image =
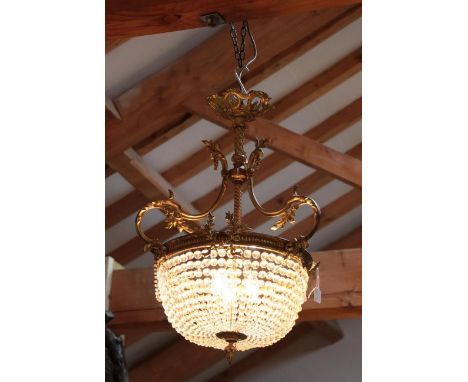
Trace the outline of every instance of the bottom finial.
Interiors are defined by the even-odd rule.
[[[229,365],[231,365],[234,358],[234,356],[237,350],[235,344],[235,342],[229,342],[229,343],[224,350],[226,354],[227,362],[228,360]]]
[[[220,332],[215,335],[219,338],[224,340],[229,344],[224,348],[229,365],[231,365],[234,358],[234,356],[237,350],[236,345],[237,342],[241,341],[246,339],[247,337],[245,334],[236,332]]]

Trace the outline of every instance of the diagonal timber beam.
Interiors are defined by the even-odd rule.
[[[327,249],[332,250],[336,250],[348,248],[362,248],[362,226],[360,226],[353,230],[348,234],[327,246]]]
[[[361,13],[360,7],[356,7],[339,17],[328,24],[317,33],[315,33],[308,39],[301,40],[291,46],[274,57],[271,64],[256,69],[254,73],[250,72],[246,79],[247,86],[253,86],[296,58],[305,52],[306,48],[311,49],[331,34],[335,33],[359,17]],[[162,144],[172,137],[189,127],[201,119],[196,116],[192,116],[187,113],[181,113],[180,116],[163,128],[157,129],[150,135],[143,140],[134,145],[135,150],[141,155],[143,155]],[[318,79],[311,84],[317,87],[309,89],[309,97],[314,97],[314,94],[319,95],[322,90],[321,88],[327,86],[327,81],[332,82],[338,80],[347,70],[353,68],[341,68],[344,69],[343,73],[337,73],[337,79],[330,78]],[[298,93],[305,98],[307,92],[303,91]],[[177,185],[176,180],[170,180],[171,184]],[[331,68],[328,76],[333,75],[333,68]],[[270,113],[270,118],[272,120],[275,110]],[[294,105],[294,102],[288,102],[286,106]],[[341,70],[337,66],[334,72]],[[106,172],[106,176],[110,176],[111,172]],[[286,105],[277,105],[277,109],[279,110],[278,106],[282,107]],[[113,122],[109,121],[108,126]],[[169,175],[164,177],[169,179]]]
[[[139,190],[134,190],[120,199],[106,207],[105,212],[105,228],[107,229],[116,224],[130,215],[134,213],[140,208],[150,201],[149,199],[144,196]]]
[[[105,45],[105,52],[106,54],[117,48],[119,46],[123,44],[128,41],[128,38],[118,38],[116,39],[106,40]]]
[[[124,153],[115,157],[108,162],[111,167],[118,172],[143,195],[146,199],[151,200],[165,199],[168,195],[168,190],[172,188],[170,184],[158,173],[146,164],[137,152],[132,149],[127,149]],[[185,210],[190,212],[194,210],[193,206],[185,200],[178,198],[178,202]],[[144,203],[140,206],[143,207]]]
[[[282,98],[275,104],[275,108],[268,115],[271,121],[279,122],[308,104],[314,101],[361,70],[361,49],[359,48],[298,88]],[[324,122],[308,131],[305,135],[320,142],[328,140],[331,136],[360,119],[362,103],[359,99],[329,118]],[[211,165],[210,159],[206,149],[201,149],[161,174],[172,185],[177,186]],[[142,205],[140,192],[135,190],[106,208],[106,228],[110,227],[137,210]],[[287,162],[292,163],[287,157],[276,152],[271,157],[266,159],[263,174],[273,174],[280,165]],[[228,153],[233,149],[234,136],[232,132],[228,132],[216,141],[223,152]],[[206,200],[199,200],[207,207],[219,191],[218,187],[205,196]],[[232,192],[229,188],[227,196],[232,197]],[[143,153],[138,150],[139,155]]]
[[[222,15],[226,22],[234,22],[246,19],[268,18],[288,14],[313,11],[325,8],[337,7],[361,3],[360,0],[240,0],[234,2],[230,0],[161,0],[157,1],[141,0],[106,0],[106,39],[116,39],[188,29],[203,27],[207,25],[199,16],[216,12]]]
[[[361,119],[362,100],[359,98],[330,117],[318,125],[307,131],[304,135],[321,143],[323,143],[335,136]],[[278,152],[274,152],[262,160],[259,171],[255,173],[255,183],[257,184],[267,179],[294,162],[292,158]],[[202,196],[192,203],[198,208],[205,209],[205,206],[209,206],[211,201],[220,192],[218,187]],[[232,188],[228,188],[224,197],[227,202],[232,200],[234,194]],[[356,150],[356,156],[351,152],[347,152],[347,154],[360,159],[360,155]],[[299,191],[304,194],[307,192],[303,189],[299,187]],[[322,171],[318,170],[318,173],[324,174]],[[328,175],[329,180],[334,178]]]
[[[161,381],[168,382],[180,382],[187,381],[191,378],[202,372],[225,357],[223,352],[214,348],[200,347],[179,337],[176,341],[147,359],[133,367],[129,372],[130,381],[135,382],[157,382]]]
[[[334,178],[320,170],[318,170],[306,177],[296,184],[298,193],[302,195],[310,195],[334,180]],[[283,207],[285,202],[292,196],[291,190],[285,190],[262,205],[266,210],[271,211],[277,210]],[[261,214],[254,209],[243,217],[243,222],[252,228],[256,228],[271,218]],[[347,152],[346,154],[358,159],[360,159],[362,154],[362,145],[358,144]],[[329,213],[329,207],[326,206],[322,212],[324,218],[330,215],[335,218],[342,215],[338,213]],[[321,221],[320,228],[322,228],[328,224],[326,220]],[[360,190],[355,190],[356,196],[361,194]],[[351,208],[355,205],[351,203],[346,207]],[[329,206],[334,206],[337,204],[333,201]],[[280,237],[285,234],[279,233]],[[339,212],[344,211],[341,208]]]
[[[234,81],[226,74],[232,71],[232,48],[227,42],[227,30],[222,31],[191,51],[181,59],[154,75],[149,77],[114,100],[123,121],[112,119],[106,120],[106,160],[120,153],[158,131],[165,133],[178,125],[185,118],[186,112],[180,108],[181,102],[197,93],[206,95],[233,85]],[[303,13],[251,23],[257,44],[262,53],[257,59],[255,68],[246,76],[246,84],[249,86],[260,81],[321,42],[361,16],[361,6],[354,7],[329,9],[311,13]],[[215,90],[212,84],[216,84]]]
[[[358,189],[353,189],[326,206],[322,210],[322,215],[320,221],[320,229],[324,228],[344,215],[360,205],[362,202],[362,192]],[[310,220],[307,218],[295,224],[286,231],[279,234],[282,237],[290,239],[302,234],[310,229],[311,224]]]
[[[361,187],[362,183],[361,174],[362,174],[361,161],[355,159],[337,151],[329,148],[314,140],[291,131],[263,118],[260,118],[248,124],[246,134],[251,140],[260,137],[269,139],[268,146],[291,157],[300,162],[315,168],[320,169],[345,182],[357,187]],[[193,113],[202,117],[227,129],[231,129],[231,122],[218,115],[199,97],[194,97],[184,102],[184,106]]]
[[[166,198],[170,187],[169,183],[152,169],[145,164],[143,160],[135,150],[131,149],[127,149],[123,154],[115,157],[108,162],[111,167],[118,172],[143,195],[150,200]]]
[[[305,106],[313,102],[361,70],[361,49],[358,49],[328,69],[316,76],[282,98],[274,104],[275,108],[268,113],[269,121],[280,122]],[[323,142],[330,138],[334,130],[338,132],[343,125],[350,126],[347,122],[351,119],[355,121],[360,120],[362,104],[361,98],[340,111],[332,118],[327,119],[328,123],[323,123],[309,130],[306,135],[313,139]],[[165,171],[164,176],[176,186],[211,165],[209,158],[204,149],[197,152],[186,160],[173,168]],[[230,131],[216,141],[226,154],[232,151],[234,146],[234,135]],[[280,155],[275,155],[275,162],[279,159]]]

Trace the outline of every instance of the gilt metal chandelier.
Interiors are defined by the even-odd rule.
[[[320,218],[320,210],[314,199],[299,195],[295,191],[282,208],[276,211],[266,211],[256,199],[253,186],[254,175],[260,164],[266,140],[257,138],[255,148],[248,157],[244,149],[246,124],[271,110],[270,97],[262,91],[247,91],[242,82],[242,75],[256,58],[256,46],[247,22],[243,21],[241,32],[241,42],[239,46],[235,26],[231,24],[231,34],[238,66],[235,71],[240,90],[229,89],[220,94],[210,95],[207,100],[211,108],[221,116],[231,121],[235,138],[231,169],[228,161],[215,142],[207,140],[203,142],[210,152],[215,171],[221,166],[222,184],[217,198],[208,210],[197,214],[189,214],[175,201],[173,192],[169,190],[169,198],[149,203],[138,212],[136,219],[137,234],[146,242],[145,249],[154,253],[154,267],[156,298],[161,302],[168,319],[176,331],[189,341],[202,346],[224,349],[230,362],[235,351],[268,346],[283,338],[293,327],[303,304],[307,298],[309,273],[313,271],[315,276],[314,300],[320,303],[320,291],[318,283],[318,265],[307,250],[309,240],[317,229]],[[241,198],[245,188],[255,209],[262,214],[279,220],[270,229],[277,230],[289,223],[294,223],[296,210],[301,206],[307,206],[312,210],[313,222],[308,233],[290,240],[254,232],[242,222]],[[143,217],[152,209],[159,209],[166,217],[166,228],[177,228],[184,235],[163,243],[146,235],[141,226]],[[226,212],[226,229],[215,232],[212,212],[220,205],[228,185],[234,188],[234,201],[233,212]],[[250,62],[244,63],[245,38],[248,33],[254,54]],[[207,222],[202,226],[192,224],[205,218]]]

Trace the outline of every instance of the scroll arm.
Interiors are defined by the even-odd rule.
[[[313,210],[314,221],[311,229],[305,236],[301,236],[301,240],[305,240],[308,241],[316,231],[320,222],[321,211],[316,202],[312,199],[305,196],[298,195],[294,193],[291,199],[289,199],[281,209],[274,211],[268,211],[263,208],[258,201],[255,195],[253,187],[253,177],[250,177],[248,185],[248,190],[250,198],[255,208],[262,214],[269,217],[280,217],[278,221],[270,228],[273,230],[277,230],[284,227],[286,223],[295,223],[295,214],[298,208],[304,205],[306,205]]]

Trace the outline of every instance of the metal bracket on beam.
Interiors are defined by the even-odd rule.
[[[222,24],[225,24],[226,22],[224,18],[221,14],[217,12],[207,14],[199,16],[201,20],[210,27],[215,27]]]

